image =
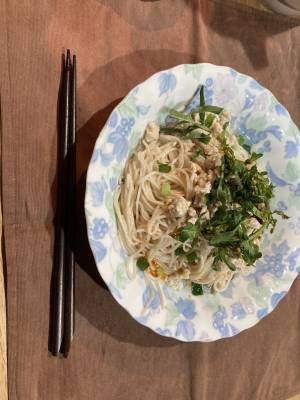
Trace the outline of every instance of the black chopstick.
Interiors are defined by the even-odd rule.
[[[60,353],[67,355],[69,351],[74,329],[74,255],[72,250],[73,244],[75,208],[75,183],[76,185],[75,152],[76,110],[76,58],[74,70],[74,57],[72,66],[69,49],[67,52],[66,60],[63,64],[62,79],[62,89],[59,113],[59,150],[57,201],[53,275],[52,290],[52,301],[50,350],[55,357]]]
[[[70,99],[71,107],[69,139],[68,164],[69,175],[68,173],[67,200],[68,207],[67,210],[67,223],[66,221],[67,232],[66,264],[65,273],[65,299],[64,322],[63,346],[62,351],[66,357],[69,352],[72,339],[73,339],[74,329],[74,276],[75,262],[74,253],[72,249],[74,245],[76,201],[76,149],[76,97],[76,57],[74,54],[71,75]]]

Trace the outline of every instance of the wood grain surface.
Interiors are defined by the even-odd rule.
[[[0,400],[6,400],[8,396],[7,393],[7,370],[6,355],[7,351],[6,344],[6,314],[5,295],[5,291],[2,256],[0,259]],[[257,0],[234,0],[234,2],[241,4],[245,6],[255,8],[261,10],[268,10]],[[34,233],[34,225],[31,229],[33,230],[31,243],[33,247],[35,242]],[[56,367],[52,369],[52,373],[55,374],[57,370],[61,371],[60,367],[56,363]],[[0,232],[2,232],[2,218],[0,213]],[[84,319],[85,325],[92,325],[93,322],[85,320]],[[12,381],[15,377],[9,376],[11,386],[15,385]],[[14,399],[19,398],[13,389],[11,391],[14,395]],[[291,400],[300,400],[300,396],[296,396]],[[34,368],[34,365],[32,365],[27,361],[27,366]],[[83,369],[83,371],[77,371],[78,373],[84,373],[84,368],[88,368],[87,364]],[[44,323],[47,324],[47,316],[45,316]],[[72,398],[77,399],[75,392]],[[45,236],[45,241],[46,243],[49,237]],[[90,308],[94,308],[94,305],[90,303]],[[87,349],[90,345],[90,343],[86,343]],[[103,331],[103,337],[105,337],[105,331]],[[103,355],[106,349],[102,349]],[[58,400],[62,399],[62,397],[57,397]],[[76,32],[76,25],[74,28],[74,32]],[[13,241],[13,236],[9,239]],[[23,282],[24,286],[27,282]],[[74,346],[76,346],[76,342],[75,340]],[[144,357],[142,353],[140,357]],[[22,366],[19,366],[21,371]],[[41,257],[40,261],[43,261]],[[15,327],[18,327],[17,323]],[[84,276],[82,276],[84,281]],[[27,400],[32,400],[28,398]],[[62,25],[63,21],[61,21]]]
[[[6,318],[6,297],[4,273],[4,267],[2,254],[2,250],[4,247],[2,241],[3,240],[2,235],[3,230],[2,217],[1,194],[2,196],[2,118],[2,105],[1,100],[4,93],[4,87],[2,79],[6,80],[7,76],[5,72],[4,61],[7,55],[7,49],[5,45],[6,37],[5,10],[4,3],[0,1],[0,47],[4,50],[0,52],[0,183],[1,187],[0,192],[0,400],[8,400],[7,369],[7,341]]]
[[[266,4],[265,4],[264,0],[226,0],[229,6],[230,5],[231,5],[239,7],[247,8],[259,11],[261,12],[274,13],[274,11]],[[295,16],[291,17],[285,16],[287,18],[292,18],[296,21],[300,21],[300,16]]]
[[[6,312],[5,291],[5,287],[4,276],[2,255],[0,253],[0,400],[5,400],[8,398],[7,383],[7,358],[6,335]],[[1,247],[2,233],[2,213],[0,207],[0,245]]]
[[[231,0],[234,2],[238,4],[241,4],[248,7],[254,8],[259,10],[268,11],[270,10],[268,8],[264,6],[263,1],[259,0]]]
[[[0,400],[7,400],[8,396],[7,381],[7,351],[6,328],[6,301],[5,290],[4,267],[2,253],[0,250]],[[1,194],[0,197],[0,249],[2,249],[2,217]],[[2,136],[1,111],[1,102],[0,105],[0,158],[1,156],[1,140]],[[0,163],[0,185],[1,183],[1,165]]]

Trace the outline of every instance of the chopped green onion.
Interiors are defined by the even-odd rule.
[[[167,164],[159,164],[159,172],[166,173],[170,172],[171,170],[171,166]]]
[[[170,183],[166,182],[162,184],[161,188],[160,193],[163,197],[167,197],[168,196],[171,194],[171,187]]]
[[[192,282],[192,294],[196,296],[201,295],[203,295],[203,290],[202,285],[194,282]]]
[[[137,263],[136,263],[138,268],[143,271],[148,268],[150,264],[149,264],[148,260],[144,257],[140,257],[137,259]]]

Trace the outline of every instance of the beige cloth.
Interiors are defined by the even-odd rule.
[[[230,66],[254,77],[270,89],[289,110],[296,123],[300,124],[299,86],[300,82],[300,27],[283,17],[236,8],[223,1],[151,0],[40,0],[3,0],[0,4],[0,41],[1,101],[3,125],[2,149],[3,181],[3,213],[6,259],[8,275],[8,364],[10,400],[65,400],[74,399],[137,400],[224,400],[283,400],[300,391],[300,279],[296,280],[289,293],[274,312],[254,327],[232,338],[211,343],[183,343],[157,335],[136,322],[116,303],[99,278],[87,243],[82,206],[86,169],[96,137],[114,106],[132,87],[155,72],[181,63],[206,62]],[[57,138],[56,127],[57,95],[59,84],[61,53],[68,47],[78,55],[78,188],[79,196],[76,286],[76,333],[69,358],[65,360],[53,358],[47,354],[49,297],[54,232],[53,219],[55,202]]]

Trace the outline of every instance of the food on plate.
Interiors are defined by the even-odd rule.
[[[160,126],[155,122],[148,123],[142,140],[134,153],[127,161],[121,181],[115,197],[115,209],[120,237],[130,257],[136,260],[137,268],[145,272],[147,277],[163,281],[171,287],[178,288],[190,285],[193,295],[202,295],[204,285],[215,292],[223,291],[236,273],[249,274],[253,269],[256,260],[261,257],[260,246],[263,233],[267,228],[272,232],[276,224],[275,213],[287,218],[280,210],[271,211],[270,204],[274,187],[270,182],[266,172],[259,168],[257,161],[262,155],[251,151],[250,147],[232,132],[229,126],[230,114],[219,106],[206,105],[204,95],[204,86],[200,87],[200,105],[189,112],[171,111],[166,125]]]

